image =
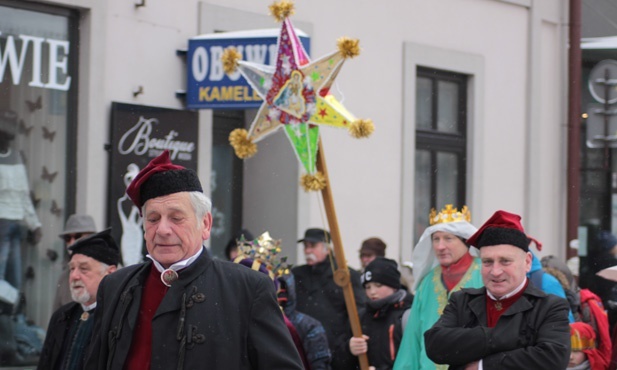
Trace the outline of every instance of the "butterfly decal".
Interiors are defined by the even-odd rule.
[[[44,180],[47,180],[50,184],[54,181],[56,176],[58,175],[58,171],[51,173],[49,171],[46,166],[43,166],[41,178]]]
[[[51,131],[44,126],[42,127],[43,133],[43,137],[44,139],[48,139],[51,142],[53,142],[55,136],[57,131]]]
[[[36,101],[34,101],[26,100],[25,102],[28,108],[28,109],[31,113],[42,108],[42,98],[43,97],[39,96]]]
[[[53,262],[57,260],[58,258],[58,254],[55,250],[49,249],[46,250],[46,255],[50,261],[51,260]]]
[[[20,119],[19,124],[19,128],[18,126],[19,133],[23,135],[28,136],[30,135],[30,133],[34,127],[34,125],[30,126],[26,126],[25,121],[24,123],[23,119]]]
[[[58,207],[57,203],[54,199],[52,202],[52,205],[50,209],[50,212],[57,217],[61,217],[62,213],[62,209]]]
[[[34,279],[35,275],[35,272],[33,267],[32,266],[28,266],[25,272],[25,277],[27,280]]]
[[[33,192],[35,191],[30,191],[30,198],[34,207],[37,209],[40,203],[41,199],[36,197],[36,194]]]

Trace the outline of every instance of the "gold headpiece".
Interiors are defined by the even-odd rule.
[[[459,221],[464,221],[471,222],[471,214],[467,206],[463,206],[462,210],[459,212],[457,208],[453,208],[452,204],[447,204],[438,214],[435,209],[436,208],[432,208],[429,215],[429,222],[430,226],[437,224],[444,223],[454,222]]]
[[[287,263],[287,256],[281,258],[277,255],[281,252],[281,240],[276,240],[271,237],[269,232],[265,232],[256,239],[251,241],[247,240],[242,236],[237,242],[239,255],[234,260],[237,264],[244,259],[253,259],[253,269],[258,270],[260,264],[266,267],[272,279],[289,274],[292,266]]]

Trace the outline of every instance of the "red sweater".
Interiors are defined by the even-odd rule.
[[[154,265],[152,265],[143,290],[138,319],[134,333],[129,354],[124,365],[124,369],[129,370],[149,370],[150,366],[152,347],[152,320],[158,307],[162,301],[169,288],[162,283],[160,274]]]
[[[486,297],[487,322],[487,326],[491,328],[496,325],[501,315],[521,297],[529,283],[529,279],[528,278],[523,288],[519,292],[512,296],[502,300],[497,301],[492,299],[487,293]]]

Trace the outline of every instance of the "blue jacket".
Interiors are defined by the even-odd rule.
[[[527,276],[534,285],[537,285],[537,281],[539,276],[541,276],[541,286],[536,286],[543,291],[548,294],[552,294],[562,298],[567,299],[565,292],[562,286],[559,281],[555,277],[548,273],[544,273],[540,260],[536,256],[533,252],[531,252],[533,257],[532,260],[532,265],[530,270],[527,274]],[[573,315],[571,311],[569,311],[569,320],[571,323],[575,321]]]

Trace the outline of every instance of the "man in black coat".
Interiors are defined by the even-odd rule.
[[[171,163],[168,150],[153,160],[135,178],[127,189],[127,194],[143,214],[146,246],[149,254],[147,262],[123,268],[102,281],[97,300],[102,313],[96,317],[94,333],[85,369],[144,369],[263,369],[302,370],[302,363],[285,324],[276,297],[272,282],[267,276],[239,265],[210,258],[202,244],[209,238],[212,221],[210,201],[204,194],[196,172]]]
[[[333,269],[337,269],[334,258],[330,258],[330,235],[328,231],[318,228],[306,229],[304,237],[297,242],[304,244],[304,250],[307,264],[293,268],[292,272],[296,280],[297,302],[297,310],[311,316],[321,322],[325,329],[332,357],[332,369],[342,370],[355,369],[357,359],[346,349],[351,330],[342,288],[333,281]],[[365,296],[360,280],[360,273],[350,268],[349,271],[357,308],[360,317],[364,311]]]
[[[479,289],[463,289],[452,294],[441,318],[424,334],[428,358],[439,364],[449,364],[451,369],[566,369],[570,353],[570,332],[568,318],[569,305],[565,299],[552,295],[548,295],[529,284],[526,274],[530,269],[532,257],[527,248],[530,242],[520,223],[520,216],[498,210],[477,232],[468,239],[468,243],[480,249],[484,287]]]
[[[99,285],[103,278],[115,271],[120,260],[119,248],[110,234],[111,228],[101,232],[79,240],[68,248],[70,254],[68,284],[73,302],[61,306],[52,316],[49,323],[46,337],[38,365],[38,370],[55,369],[83,369],[85,356],[84,352],[88,345],[90,340],[97,305],[96,298]]]

